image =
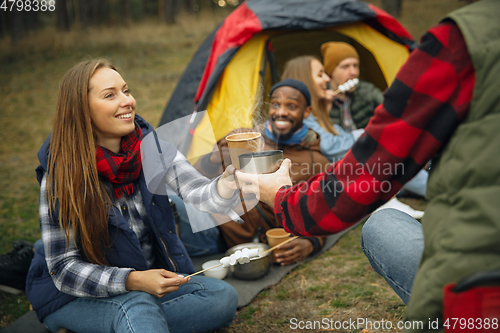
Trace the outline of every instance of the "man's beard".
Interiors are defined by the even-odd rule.
[[[280,134],[280,130],[276,129],[274,121],[277,119],[290,121],[291,120],[287,117],[281,117],[275,116],[277,117],[272,117],[270,122],[274,137],[279,141],[285,141],[289,139],[302,127],[303,123],[303,116],[301,119],[297,124],[290,129],[291,130],[284,134]]]

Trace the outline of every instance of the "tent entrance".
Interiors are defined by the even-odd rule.
[[[320,49],[322,43],[333,41],[342,41],[350,44],[356,49],[360,57],[360,79],[370,82],[383,91],[392,83],[398,70],[407,59],[409,52],[406,47],[391,40],[369,26],[361,22],[316,30],[290,31],[272,34],[268,40],[268,58],[268,65],[271,66],[270,73],[266,70],[266,75],[271,74],[271,83],[276,83],[280,77],[286,62],[293,58],[304,55],[312,55],[322,60]]]
[[[323,43],[331,41],[340,41],[345,42],[353,46],[357,51],[360,57],[360,79],[371,82],[376,86],[383,91],[388,86],[383,74],[373,54],[354,39],[331,29],[321,29],[323,30],[307,31],[291,32],[273,36],[269,39],[270,47],[272,48],[275,60],[270,62],[270,64],[275,63],[277,73],[282,73],[285,63],[289,60],[299,56],[308,55],[315,56],[322,62],[320,48]]]

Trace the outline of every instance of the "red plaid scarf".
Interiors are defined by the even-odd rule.
[[[125,194],[129,195],[134,192],[134,182],[139,176],[142,164],[141,161],[140,146],[142,138],[142,132],[139,126],[136,125],[136,129],[131,133],[121,138],[121,143],[120,152],[117,154],[101,146],[97,146],[96,152],[97,168],[99,173],[112,183],[114,192],[116,198],[122,198]]]

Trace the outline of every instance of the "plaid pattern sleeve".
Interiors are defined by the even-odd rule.
[[[275,198],[275,215],[286,230],[298,235],[309,236],[337,233],[358,221],[389,199],[429,161],[444,145],[468,112],[475,83],[475,72],[464,40],[458,27],[452,21],[446,21],[430,29],[422,38],[420,47],[413,52],[398,73],[394,82],[385,94],[383,104],[378,107],[362,135],[343,159],[329,167],[326,172],[316,175],[306,182],[290,188],[281,187]]]
[[[122,294],[127,292],[125,286],[128,273],[134,269],[128,268],[119,268],[92,264],[83,260],[82,259],[76,246],[71,237],[69,244],[64,232],[60,227],[58,222],[53,220],[49,214],[49,203],[46,194],[46,173],[42,179],[41,186],[39,211],[41,234],[45,252],[45,256],[49,272],[56,287],[61,291],[77,297],[107,297]]]
[[[220,177],[215,178],[211,180],[200,174],[187,160],[179,151],[177,154],[165,177],[167,185],[173,190],[187,203],[192,205],[197,209],[204,212],[212,213],[216,213],[224,215],[229,213],[239,202],[239,194],[237,190],[231,199],[223,199],[219,194],[217,190],[217,182]]]

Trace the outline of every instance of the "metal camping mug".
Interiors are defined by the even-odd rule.
[[[283,150],[273,150],[271,151],[265,151],[255,152],[243,154],[239,156],[239,162],[241,171],[248,173],[257,174],[263,174],[270,173],[274,172],[278,170],[283,160]]]

